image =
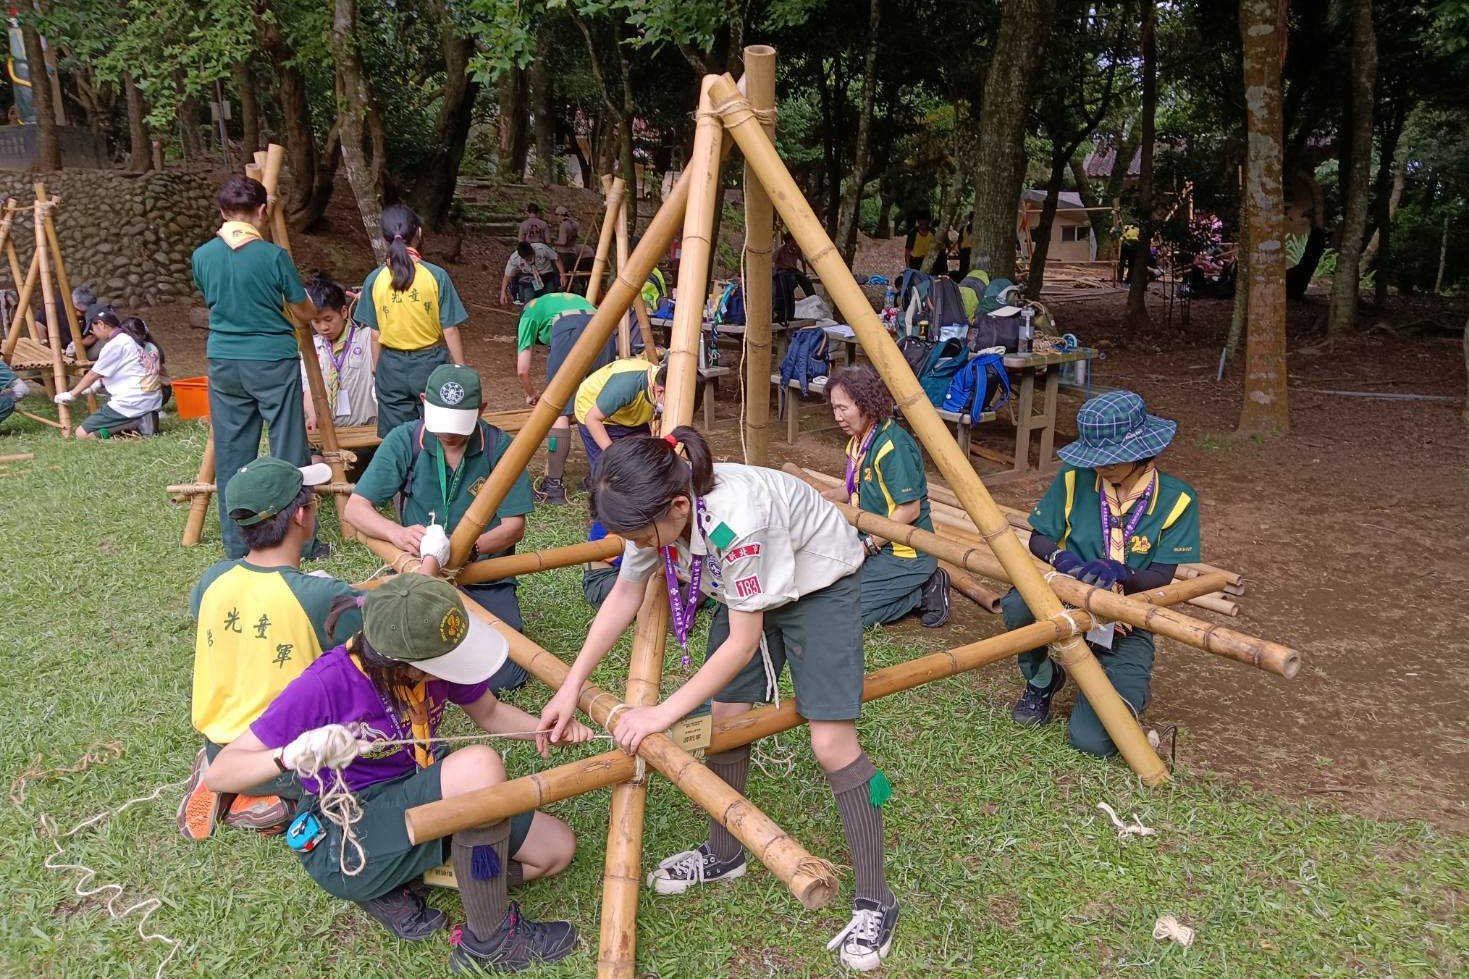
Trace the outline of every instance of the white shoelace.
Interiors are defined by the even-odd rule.
[[[659,870],[680,871],[684,880],[692,878],[694,884],[702,884],[705,880],[705,855],[700,851],[696,849],[681,852],[660,862]]]
[[[843,930],[836,935],[827,945],[827,950],[836,950],[849,936],[869,947],[875,947],[879,937],[883,916],[880,911],[866,908],[854,909],[852,918]]]

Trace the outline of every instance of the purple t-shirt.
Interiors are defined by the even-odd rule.
[[[388,711],[388,704],[365,674],[357,668],[344,647],[338,646],[323,654],[284,689],[249,728],[262,743],[272,749],[285,746],[305,731],[331,724],[361,724],[367,741],[395,741],[413,737],[407,718],[394,718]],[[366,750],[342,772],[348,787],[354,791],[417,771],[412,745],[403,745]],[[488,681],[466,686],[432,678],[425,683],[431,733],[437,732],[447,701],[466,706],[480,699],[488,689]],[[301,778],[305,790],[316,795],[321,791],[318,779]]]

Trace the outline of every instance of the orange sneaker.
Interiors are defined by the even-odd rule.
[[[177,824],[180,832],[187,840],[202,841],[209,837],[232,797],[215,792],[204,785],[203,778],[209,766],[206,749],[201,748],[194,761],[193,768],[177,813]]]
[[[259,796],[239,794],[235,796],[222,820],[228,825],[270,834],[278,832],[294,818],[296,807],[293,801],[275,795]]]

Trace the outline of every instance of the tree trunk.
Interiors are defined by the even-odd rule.
[[[1378,193],[1387,204],[1384,224],[1384,214],[1381,208],[1377,208],[1377,224],[1363,250],[1361,261],[1364,266],[1375,260],[1380,247],[1386,247],[1381,241],[1381,229],[1386,226],[1389,231],[1398,211],[1405,187],[1407,159],[1411,151],[1409,147],[1403,146],[1400,153],[1394,150],[1394,156],[1388,188],[1384,191],[1379,189]],[[1379,170],[1379,182],[1381,174]]]
[[[1446,213],[1443,219],[1440,254],[1436,278],[1433,291],[1435,295],[1441,295],[1446,267],[1446,260],[1448,247],[1450,220]]]
[[[151,140],[145,121],[147,112],[143,97],[131,73],[124,73],[122,78],[124,89],[129,131],[129,157],[127,165],[127,172],[140,173],[148,171],[152,165]]]
[[[1463,349],[1466,372],[1466,382],[1469,382],[1469,321],[1466,321],[1463,339]],[[1466,392],[1466,396],[1463,417],[1464,424],[1469,427],[1469,392]]]
[[[1364,266],[1375,261],[1375,272],[1373,306],[1381,312],[1387,299],[1388,279],[1391,269],[1391,240],[1392,224],[1399,206],[1405,182],[1408,147],[1400,147],[1399,142],[1406,113],[1403,106],[1398,105],[1390,124],[1383,132],[1375,195],[1376,228],[1362,253],[1361,262]]]
[[[1078,195],[1083,207],[1087,208],[1087,215],[1096,245],[1096,260],[1101,261],[1113,257],[1109,251],[1104,252],[1104,247],[1110,249],[1111,229],[1110,219],[1106,212],[1094,210],[1099,205],[1092,191],[1089,179],[1086,174],[1083,157],[1074,153],[1068,164]]]
[[[536,168],[538,178],[543,185],[550,186],[556,182],[555,119],[553,112],[554,98],[554,86],[550,69],[551,50],[549,33],[543,29],[537,33],[537,54],[530,66],[530,82],[533,104]]]
[[[1029,265],[1026,293],[1032,300],[1039,299],[1043,287],[1045,270],[1054,221],[1068,159],[1074,148],[1065,148],[1065,155],[1053,155],[1052,164],[1041,214],[1034,238],[1035,242]]]
[[[287,42],[278,25],[279,15],[264,16],[270,12],[268,3],[261,2],[256,10],[256,25],[261,47],[270,61],[277,84],[277,99],[287,164],[291,177],[282,206],[289,228],[294,231],[310,230],[321,219],[331,195],[340,152],[336,126],[332,128],[324,150],[319,153],[315,140],[313,118],[305,79],[295,62],[296,53]]]
[[[880,189],[880,204],[877,223],[874,234],[874,238],[883,239],[890,238],[892,234],[892,212],[895,201],[885,190]]]
[[[1361,254],[1369,205],[1368,196],[1372,149],[1374,94],[1377,71],[1377,55],[1371,0],[1354,0],[1352,25],[1350,163],[1349,171],[1344,176],[1344,220],[1329,310],[1328,335],[1334,337],[1345,335],[1354,328],[1357,312]]]
[[[335,87],[343,159],[365,232],[379,263],[386,260],[386,249],[380,231],[384,191],[385,136],[358,47],[356,0],[335,0],[331,42],[336,64]]]
[[[432,229],[441,229],[448,219],[454,196],[459,171],[471,125],[473,111],[479,88],[470,71],[470,62],[474,54],[474,41],[459,36],[450,12],[438,2],[428,4],[437,17],[440,44],[445,66],[445,81],[431,141],[420,160],[409,200],[424,225]]]
[[[1140,125],[1140,140],[1141,154],[1138,184],[1138,205],[1140,213],[1139,236],[1131,267],[1126,317],[1129,327],[1134,330],[1144,330],[1151,324],[1146,301],[1154,226],[1153,177],[1154,142],[1157,95],[1157,64],[1155,36],[1156,0],[1144,0],[1141,33],[1142,61],[1142,99]]]
[[[972,241],[974,254],[990,256],[992,276],[1014,278],[1017,209],[1024,178],[1026,122],[1035,73],[1042,65],[1040,51],[1054,18],[1057,0],[1013,0],[1004,4],[993,57],[984,86],[975,163],[975,200]]]
[[[639,186],[636,169],[634,131],[636,108],[631,78],[631,70],[620,39],[621,28],[615,28],[614,33],[614,51],[620,78],[621,100],[619,115],[619,148],[620,168],[626,187],[626,216],[629,236],[636,237],[639,215]],[[722,208],[716,207],[716,218]]]
[[[1286,38],[1286,0],[1241,0],[1239,17],[1242,42],[1247,145],[1244,197],[1248,202],[1247,240],[1241,243],[1249,265],[1246,317],[1246,345],[1244,391],[1239,428],[1243,434],[1281,434],[1288,430],[1284,255],[1283,128],[1281,97],[1281,68]]]
[[[583,186],[590,187],[593,181],[593,166],[587,154],[583,151],[573,118],[568,121],[563,121],[565,132],[567,136],[567,145],[576,159],[581,176]],[[595,133],[588,134],[594,137]]]
[[[200,130],[199,122],[201,114],[200,105],[194,96],[187,94],[184,75],[181,70],[174,72],[174,78],[180,97],[176,111],[176,116],[181,132],[182,153],[185,160],[197,162],[204,160],[208,153]]]
[[[868,44],[863,66],[863,80],[853,164],[841,205],[837,244],[844,261],[850,266],[855,258],[856,239],[865,184],[868,177],[870,136],[875,97],[881,4],[881,0],[870,0]]]
[[[500,146],[501,150],[500,171],[502,179],[512,183],[523,183],[529,152],[528,111],[528,89],[526,73],[523,69],[514,69],[507,73],[502,80],[500,104]]]
[[[240,104],[243,150],[246,159],[250,158],[255,151],[263,148],[261,137],[260,109],[254,72],[247,58],[235,64],[232,68],[233,86]]]
[[[22,26],[23,43],[30,76],[33,105],[37,128],[36,150],[32,167],[36,171],[57,171],[62,169],[62,158],[54,95],[40,37],[34,26],[27,21]]]

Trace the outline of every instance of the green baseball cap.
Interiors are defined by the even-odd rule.
[[[322,485],[331,481],[332,473],[329,465],[321,463],[298,467],[276,457],[259,457],[238,470],[228,483],[225,494],[228,513],[240,526],[254,525],[274,517],[293,502],[304,486]]]
[[[507,659],[508,643],[502,635],[483,620],[468,613],[457,589],[444,580],[414,573],[397,575],[369,593],[363,605],[363,632],[368,643],[381,655],[412,665],[437,678],[460,684],[476,684],[491,677]]]
[[[424,389],[425,401],[424,421],[426,430],[433,433],[459,435],[470,435],[478,422],[482,395],[481,381],[477,373],[470,368],[458,365],[444,364],[434,369],[429,376]]]

